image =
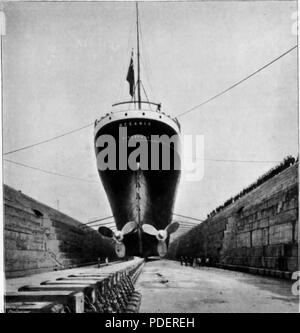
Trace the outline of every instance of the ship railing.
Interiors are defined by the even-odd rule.
[[[107,117],[111,116],[112,113],[115,113],[127,111],[129,112],[134,110],[135,111],[144,111],[157,112],[166,116],[174,121],[180,129],[180,124],[177,118],[176,117],[174,118],[164,112],[161,111],[161,103],[157,103],[146,101],[139,101],[142,105],[142,110],[138,109],[138,102],[136,101],[124,101],[126,102],[121,102],[113,104],[112,103],[112,107],[122,106],[128,106],[129,104],[129,108],[127,107],[127,109],[123,110],[119,110],[109,113],[107,113],[99,119],[98,118],[95,122],[95,126],[96,126],[98,122]],[[134,105],[134,109],[131,109],[130,106]],[[145,108],[144,105],[148,106],[150,108]],[[151,106],[155,106],[155,109],[152,107]]]
[[[154,111],[160,111],[161,107],[161,103],[157,103],[146,101],[139,101],[141,102],[135,101],[124,101],[126,102],[121,102],[113,104],[112,107],[113,107],[121,105],[129,105],[129,107],[132,103],[135,106],[137,106],[139,103],[144,105],[145,104],[150,106],[150,110],[152,110],[153,111],[151,107],[151,105],[156,106],[156,110]]]

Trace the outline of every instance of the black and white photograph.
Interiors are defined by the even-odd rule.
[[[112,314],[99,322],[99,328],[200,328],[198,313],[299,313],[300,277],[298,248],[299,110],[299,54],[298,45],[299,1],[254,1],[249,0],[217,1],[13,1],[0,1],[2,169],[0,263],[0,313],[91,313]],[[171,314],[165,320],[160,314]]]

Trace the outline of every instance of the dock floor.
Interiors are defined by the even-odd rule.
[[[232,312],[299,312],[299,300],[298,296],[293,296],[291,289],[293,281],[289,281],[215,268],[207,267],[196,268],[181,266],[179,262],[164,260],[148,261],[144,266],[142,273],[138,279],[136,285],[136,289],[142,293],[142,300],[140,310],[143,313],[189,313]]]

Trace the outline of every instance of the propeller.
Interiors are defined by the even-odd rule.
[[[126,223],[120,231],[118,230],[114,233],[114,237],[116,241],[121,242],[123,241],[124,235],[128,234],[133,231],[136,227],[136,222],[132,221],[130,221]]]
[[[123,244],[124,235],[128,234],[133,231],[136,227],[136,222],[132,221],[130,221],[125,224],[121,230],[118,230],[114,232],[109,228],[103,226],[98,228],[98,232],[103,236],[105,237],[112,238],[115,240],[115,251],[118,257],[121,258],[125,256],[126,249],[124,243]]]
[[[160,256],[160,257],[164,257],[167,253],[167,249],[166,240],[169,235],[175,232],[179,228],[179,224],[178,222],[174,222],[170,224],[166,227],[167,228],[161,230],[157,230],[153,225],[147,224],[143,224],[142,228],[144,232],[151,235],[156,236],[158,243],[157,250]]]

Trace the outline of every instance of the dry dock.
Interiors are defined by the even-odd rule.
[[[286,163],[262,177],[259,183],[251,186],[222,206],[217,208],[203,221],[191,229],[171,240],[166,259],[160,260],[127,257],[126,261],[117,260],[112,241],[100,235],[94,227],[80,222],[10,187],[4,186],[5,238],[5,259],[6,291],[5,300],[6,312],[67,312],[127,313],[138,312],[161,313],[240,312],[299,312],[299,296],[293,295],[300,292],[296,286],[299,281],[291,279],[299,271],[298,238],[298,163]],[[187,265],[181,265],[179,259],[184,259]],[[188,261],[194,261],[194,267],[188,265]],[[106,260],[110,262],[109,266],[104,265]]]
[[[227,312],[299,312],[299,296],[293,296],[291,290],[292,282],[284,280],[215,268],[209,267],[194,268],[187,266],[181,266],[179,262],[164,260],[155,260],[146,263],[136,285],[136,290],[142,293],[142,299],[140,307],[140,312],[145,313],[194,313]]]

